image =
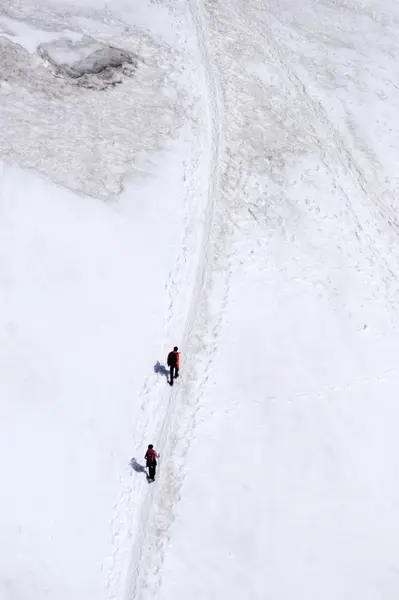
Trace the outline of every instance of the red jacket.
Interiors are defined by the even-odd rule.
[[[149,463],[156,463],[156,458],[160,457],[159,456],[157,452],[153,449],[148,449],[146,452],[145,457],[144,457],[148,464]]]

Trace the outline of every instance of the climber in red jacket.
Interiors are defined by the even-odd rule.
[[[146,465],[148,469],[148,480],[150,481],[154,481],[155,479],[156,468],[157,464],[157,460],[155,459],[159,458],[159,454],[155,451],[153,445],[149,444],[145,455]]]

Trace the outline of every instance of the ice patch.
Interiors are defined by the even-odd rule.
[[[135,153],[140,150],[157,152],[167,140],[174,139],[177,130],[187,119],[187,112],[192,104],[188,99],[189,82],[185,69],[187,61],[181,54],[181,49],[173,50],[138,30],[127,27],[121,30],[121,22],[116,24],[116,32],[112,37],[104,34],[106,39],[95,39],[85,35],[79,40],[65,40],[60,34],[77,26],[76,20],[69,15],[55,13],[49,22],[51,30],[60,29],[59,39],[40,43],[36,53],[29,54],[24,47],[0,35],[0,79],[5,81],[12,87],[0,90],[0,127],[2,134],[0,141],[0,155],[29,169],[35,169],[47,174],[53,181],[87,195],[104,198],[115,198],[122,192],[124,178],[135,166]],[[46,20],[39,17],[33,22],[43,30],[47,29]],[[96,93],[107,89],[109,93]]]
[[[126,64],[136,67],[137,63],[137,57],[132,53],[110,46],[105,46],[87,37],[84,41],[74,43],[68,40],[61,40],[47,44],[40,45],[39,50],[40,55],[50,63],[56,70],[59,74],[65,75],[74,79],[79,78],[85,75],[97,74],[109,69],[114,69]]]

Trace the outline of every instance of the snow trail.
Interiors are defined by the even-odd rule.
[[[220,164],[223,151],[222,117],[222,102],[218,74],[212,61],[207,32],[206,19],[201,1],[191,0],[189,8],[195,31],[206,82],[204,87],[203,102],[205,117],[206,138],[202,140],[202,161],[207,163],[207,201],[202,226],[202,235],[194,284],[180,348],[182,352],[182,370],[180,379],[170,393],[168,404],[159,432],[158,445],[161,455],[156,485],[151,487],[143,509],[140,514],[141,532],[137,539],[132,564],[131,582],[128,586],[128,598],[142,599],[156,595],[160,585],[160,570],[164,555],[164,547],[168,539],[168,530],[173,519],[173,507],[179,499],[179,490],[183,481],[182,467],[190,440],[190,433],[194,426],[196,411],[207,377],[207,373],[211,359],[211,343],[205,339],[209,326],[207,299],[212,282],[211,276],[213,253],[217,248],[214,229],[215,208],[218,200],[220,181]],[[196,385],[199,378],[202,384]]]
[[[366,9],[356,0],[311,2],[247,0],[144,0],[138,3],[81,0],[78,4],[49,0],[39,9],[28,2],[0,10],[2,155],[7,160],[43,173],[41,177],[1,160],[0,270],[3,338],[1,357],[3,444],[4,555],[0,565],[0,595],[63,600],[181,600],[306,597],[310,599],[362,596],[363,600],[388,600],[398,595],[395,558],[398,552],[397,423],[399,267],[396,166],[399,94],[396,73],[398,11],[375,0]],[[72,83],[57,72],[59,64],[77,64],[73,52],[114,46],[134,58],[134,64]],[[181,377],[171,389],[158,366],[175,343],[182,352]],[[156,484],[146,483],[143,455],[149,442],[161,453]]]

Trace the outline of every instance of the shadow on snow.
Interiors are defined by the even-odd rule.
[[[145,466],[138,463],[136,459],[133,457],[130,461],[130,465],[135,472],[140,473],[144,473],[146,476],[148,483],[152,483],[153,481],[154,480],[150,479]]]
[[[158,374],[165,376],[167,379],[169,375],[169,370],[162,364],[161,364],[158,360],[154,366],[154,371],[157,375]]]

